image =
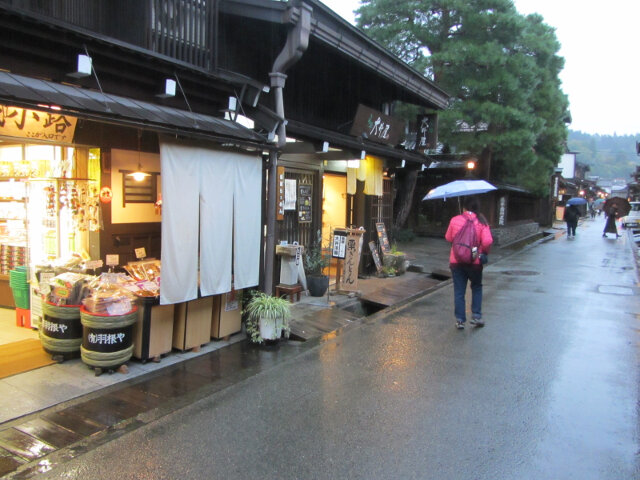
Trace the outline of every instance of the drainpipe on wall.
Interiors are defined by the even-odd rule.
[[[308,46],[311,23],[312,8],[306,4],[302,4],[301,7],[293,7],[287,10],[286,14],[290,22],[295,22],[294,27],[289,33],[284,47],[276,59],[269,74],[274,95],[276,114],[282,118],[286,118],[284,107],[283,90],[287,76],[285,72],[300,59]],[[267,207],[267,228],[265,262],[265,278],[264,291],[269,294],[273,294],[273,280],[275,257],[275,232],[277,204],[276,200],[277,176],[277,153],[273,152],[270,156]],[[279,125],[277,147],[282,148],[286,143],[286,121]]]

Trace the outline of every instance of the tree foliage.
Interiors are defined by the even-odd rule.
[[[604,180],[622,179],[627,182],[631,180],[630,176],[640,164],[640,158],[637,154],[635,142],[640,140],[640,134],[634,135],[606,135],[590,134],[579,131],[570,131],[568,141],[570,151],[579,153],[576,160],[590,166],[590,175],[599,177]]]
[[[545,193],[549,183],[548,179],[562,154],[567,133],[565,122],[568,118],[568,100],[562,91],[558,75],[563,66],[563,59],[558,56],[559,46],[553,29],[546,25],[539,15],[521,16],[516,10],[511,0],[363,0],[358,11],[357,26],[415,68],[429,76],[452,96],[451,107],[440,113],[439,128],[440,140],[459,152],[467,152],[477,156],[486,176],[494,180],[521,185],[538,193]]]

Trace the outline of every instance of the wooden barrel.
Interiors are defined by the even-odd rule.
[[[82,339],[82,327],[80,317],[80,305],[71,305],[59,306],[46,301],[43,305],[43,319],[40,326],[39,335],[44,350],[54,357],[60,357],[63,359],[75,358],[79,356]]]
[[[91,367],[103,369],[113,369],[125,364],[131,358],[133,351],[133,326],[137,320],[137,307],[124,315],[107,315],[90,313],[82,306],[80,310],[80,314],[82,326],[82,344],[80,349],[82,361]]]

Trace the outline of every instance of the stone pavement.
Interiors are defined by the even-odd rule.
[[[170,355],[158,364],[130,362],[130,375],[117,374],[95,377],[81,363],[56,365],[12,377],[9,387],[0,383],[3,402],[11,404],[0,425],[0,476],[19,470],[20,479],[47,470],[54,464],[63,462],[107,441],[139,427],[193,402],[287,360],[338,334],[340,330],[357,325],[365,312],[359,311],[351,312],[343,307],[353,304],[354,298],[348,295],[331,295],[327,305],[325,298],[304,297],[293,306],[294,316],[316,319],[323,315],[339,319],[336,328],[313,335],[307,343],[291,340],[272,347],[253,346],[244,341],[244,334],[235,335],[227,342],[213,342],[198,353]],[[360,281],[362,294],[374,292],[382,286],[389,288],[414,275],[427,275],[431,272],[448,269],[448,243],[440,238],[417,238],[413,242],[399,245],[399,250],[404,251],[412,265],[420,265],[425,273],[408,272],[406,276],[380,279],[372,277]],[[375,315],[384,315],[429,292],[419,292]],[[491,264],[515,252],[504,247],[494,250],[490,256]]]

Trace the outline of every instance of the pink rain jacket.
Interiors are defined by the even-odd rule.
[[[472,219],[476,229],[476,234],[480,244],[479,249],[479,253],[483,253],[488,254],[490,250],[493,240],[489,226],[480,223],[475,213],[467,211],[452,218],[445,235],[445,239],[452,243],[458,231],[463,227],[466,222],[467,218]],[[450,264],[455,265],[458,263],[454,255],[453,248],[450,251]],[[481,265],[479,257],[474,260],[473,265]]]

